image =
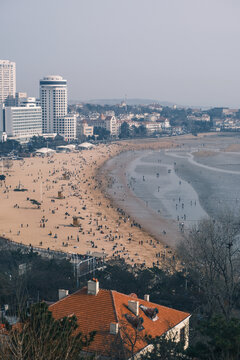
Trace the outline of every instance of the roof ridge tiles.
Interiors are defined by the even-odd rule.
[[[116,309],[116,306],[113,294],[113,290],[110,290],[110,292],[113,304],[114,313],[116,318],[116,322],[119,322],[119,320]]]

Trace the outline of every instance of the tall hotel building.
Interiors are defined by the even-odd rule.
[[[2,104],[6,102],[9,98],[13,98],[15,97],[16,89],[16,63],[8,60],[0,60],[0,105],[2,102]]]
[[[67,113],[67,81],[60,76],[52,76],[52,75],[43,78],[40,82],[40,101],[42,109],[42,129],[43,133],[58,133],[58,119],[63,118]]]

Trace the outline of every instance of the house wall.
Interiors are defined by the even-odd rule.
[[[184,349],[186,349],[189,345],[189,322],[190,316],[178,324],[173,328],[166,333],[167,338],[175,339],[178,343],[180,340],[180,330],[185,327],[185,344]]]

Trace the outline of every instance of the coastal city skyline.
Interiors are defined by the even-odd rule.
[[[232,109],[227,107],[211,108],[193,108],[177,106],[169,103],[163,105],[159,102],[143,100],[128,102],[126,98],[121,101],[95,101],[88,103],[73,101],[68,103],[68,81],[59,75],[47,75],[39,80],[39,97],[35,98],[24,92],[16,92],[16,63],[8,60],[0,60],[0,91],[1,95],[0,112],[0,136],[2,141],[11,140],[16,140],[27,144],[33,136],[54,137],[59,134],[65,141],[98,140],[117,139],[144,136],[171,136],[208,131],[214,132],[229,131],[237,132],[240,128],[239,109]]]
[[[1,12],[5,14],[0,25],[1,32],[8,31],[1,44],[1,58],[11,59],[18,64],[17,83],[29,93],[36,97],[38,93],[38,79],[49,74],[59,74],[68,80],[72,85],[69,91],[69,99],[83,101],[94,99],[124,98],[125,94],[130,98],[143,98],[170,102],[185,106],[218,106],[239,107],[238,85],[240,80],[238,71],[239,51],[236,45],[240,26],[237,17],[240,5],[238,1],[193,1],[187,0],[166,2],[151,0],[147,2],[143,0],[121,1],[121,6],[116,7],[108,0],[90,2],[71,0],[69,4],[62,0],[49,2],[45,0],[38,4],[29,0],[18,1],[14,0],[8,1],[2,0],[0,7]],[[35,40],[40,39],[34,50],[29,45],[23,52],[20,45],[25,38],[28,44],[32,43],[36,44]],[[10,16],[16,27],[8,27]]]

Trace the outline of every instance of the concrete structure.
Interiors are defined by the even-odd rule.
[[[20,106],[23,100],[24,102],[27,98],[27,93],[25,92],[17,92],[15,95],[15,106]],[[39,105],[40,107],[40,104],[36,104]]]
[[[11,99],[15,98],[16,86],[16,63],[8,60],[0,60],[0,104],[5,103],[8,98]]]
[[[43,78],[40,82],[40,99],[42,110],[42,121],[43,133],[54,133],[58,131],[58,119],[63,118],[67,113],[67,81],[60,76],[55,76],[51,75]]]
[[[77,137],[76,125],[77,123],[77,115],[75,114],[69,114],[57,119],[57,128],[56,128],[59,135],[63,136],[66,141],[71,141],[76,139]]]
[[[31,137],[36,136],[42,135],[42,114],[41,107],[35,105],[34,98],[29,98],[29,102],[27,99],[23,106],[17,107],[6,107],[3,105],[0,112],[0,131],[6,132],[7,136],[16,140],[23,142],[28,141]]]
[[[59,300],[60,300],[64,298],[69,295],[69,290],[61,289],[58,290]]]

